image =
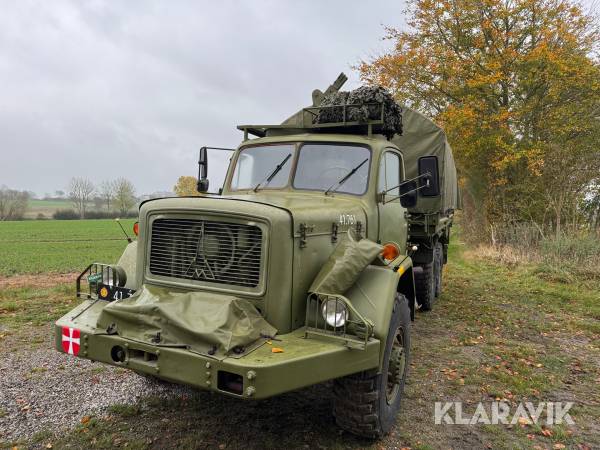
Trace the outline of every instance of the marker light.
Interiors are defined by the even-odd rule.
[[[136,236],[138,236],[139,230],[139,222],[135,222],[133,226],[133,231]]]
[[[385,244],[382,252],[381,255],[385,260],[391,261],[395,259],[400,255],[400,251],[398,247],[394,244],[392,243],[387,243],[389,244]]]

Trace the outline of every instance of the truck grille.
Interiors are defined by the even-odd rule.
[[[259,226],[190,219],[156,219],[152,225],[152,232],[150,254],[150,272],[155,275],[247,287],[256,287],[260,282],[262,243],[262,232]]]

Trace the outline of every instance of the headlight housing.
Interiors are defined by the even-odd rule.
[[[334,328],[336,328],[344,326],[347,320],[348,316],[348,309],[345,303],[335,298],[330,298],[322,303],[321,310],[323,318],[328,325]]]

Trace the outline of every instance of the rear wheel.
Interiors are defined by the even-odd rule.
[[[434,264],[435,286],[435,296],[436,298],[440,296],[442,292],[443,260],[444,262],[443,247],[439,241],[434,248]]]
[[[391,320],[385,345],[383,364],[381,374],[374,374],[370,372],[363,372],[335,380],[334,385],[334,414],[337,424],[343,429],[357,435],[372,438],[378,438],[389,432],[394,424],[400,405],[408,369],[410,350],[410,312],[407,299],[403,295],[397,294],[395,298]]]
[[[424,311],[430,311],[432,308],[435,300],[436,280],[434,269],[434,262],[419,266],[423,269],[420,271],[415,271],[414,276],[416,294],[416,298],[421,310]]]

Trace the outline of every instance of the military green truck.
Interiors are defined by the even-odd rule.
[[[225,182],[218,195],[148,200],[139,206],[139,222],[133,227],[138,239],[129,244],[117,264],[92,263],[77,279],[77,296],[84,301],[56,322],[56,348],[61,352],[243,399],[262,399],[333,379],[334,413],[338,425],[355,434],[376,438],[388,432],[395,422],[409,366],[410,325],[419,306],[414,277],[427,271],[416,267],[411,256],[416,254],[421,268],[432,262],[441,242],[444,255],[452,218],[449,206],[443,216],[438,207],[449,153],[431,153],[438,163],[415,164],[412,146],[419,139],[395,141],[386,126],[386,103],[377,100],[359,105],[367,113],[361,117],[353,103],[327,105],[327,100],[346,81],[343,73],[326,92],[313,91],[313,106],[305,108],[279,125],[241,125],[245,140],[233,151]],[[204,146],[200,152],[198,190],[208,192],[208,152]],[[398,106],[392,120],[399,126]],[[405,131],[419,132],[409,124]]]

